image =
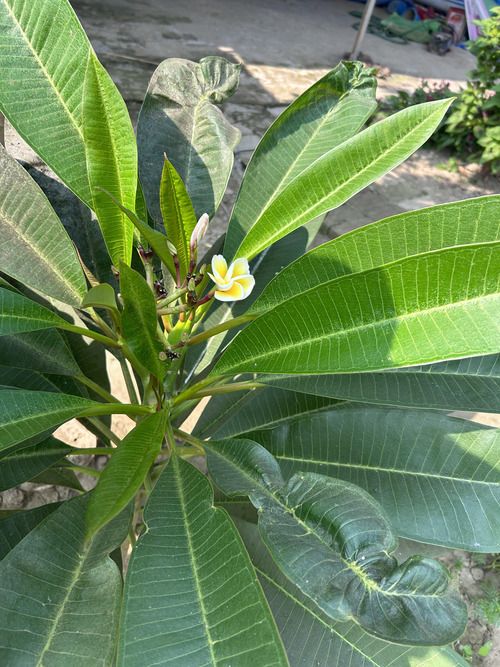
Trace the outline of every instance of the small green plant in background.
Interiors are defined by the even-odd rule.
[[[59,667],[91,665],[198,667],[424,665],[443,667],[467,664],[449,646],[463,633],[468,613],[440,562],[415,554],[400,563],[394,555],[399,538],[485,553],[500,551],[499,430],[448,415],[453,410],[500,412],[499,196],[482,197],[392,216],[308,250],[324,215],[400,164],[429,138],[447,113],[450,100],[419,103],[363,129],[375,108],[375,78],[359,63],[343,62],[305,92],[279,116],[261,140],[248,165],[223,237],[204,253],[201,245],[226,189],[239,134],[219,108],[238,86],[239,67],[219,57],[164,60],[152,76],[134,133],[124,101],[95,54],[67,0],[0,0],[0,109],[23,138],[89,210],[70,237],[45,194],[7,151],[0,149],[0,479],[3,490],[25,482],[62,484],[74,489],[74,498],[27,511],[4,511],[0,519],[0,665]],[[56,438],[55,428],[74,418],[100,439],[96,449],[79,449]],[[122,403],[111,392],[105,354],[117,360],[129,398]],[[133,427],[123,439],[118,436],[109,416],[127,414]],[[107,458],[102,472],[81,462],[88,455]],[[78,483],[75,470],[97,479],[88,493]]]
[[[428,142],[440,149],[448,149],[461,160],[481,163],[491,173],[496,174],[500,172],[500,60],[498,56],[500,49],[500,7],[495,7],[490,18],[477,22],[481,29],[481,35],[473,42],[469,42],[468,48],[477,58],[476,67],[470,73],[466,87],[457,94],[457,98]],[[432,100],[447,99],[454,95],[447,83],[433,84],[423,81],[421,85],[411,93],[401,91],[385,99],[381,104],[382,115],[406,108],[410,105]]]

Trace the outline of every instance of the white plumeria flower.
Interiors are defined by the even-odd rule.
[[[249,296],[255,284],[255,279],[250,273],[248,260],[244,258],[235,259],[228,268],[227,262],[222,255],[215,255],[212,259],[211,267],[213,273],[208,274],[217,287],[214,293],[215,298],[220,301],[237,301],[242,300]]]

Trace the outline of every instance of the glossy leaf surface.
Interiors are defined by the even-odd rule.
[[[494,552],[500,550],[500,430],[435,412],[348,405],[340,405],[330,411],[301,418],[291,423],[251,435],[277,458],[286,477],[298,471],[310,471],[345,480],[363,487],[381,504],[390,517],[395,530],[401,536],[424,542],[474,551]]]
[[[212,216],[222,199],[233,164],[233,150],[239,140],[240,132],[231,126],[217,106],[233,94],[238,84],[240,67],[220,57],[207,57],[196,63],[187,60],[175,58],[164,60],[156,69],[151,79],[139,117],[138,128],[139,168],[141,181],[149,210],[156,220],[160,221],[159,198],[159,187],[165,153],[181,177],[193,202],[197,217],[206,212]]]
[[[469,664],[451,649],[434,647],[408,647],[387,642],[366,633],[353,622],[333,622],[305,596],[281,573],[264,547],[254,526],[238,521],[237,526],[248,549],[283,639],[291,667],[309,667],[313,664],[322,667],[348,665],[352,667],[465,667]]]
[[[6,490],[31,479],[60,460],[69,453],[71,453],[71,447],[53,437],[51,437],[46,440],[31,447],[24,448],[0,459],[0,491]]]
[[[396,369],[387,372],[346,374],[311,376],[286,376],[272,375],[258,377],[260,382],[294,391],[352,401],[368,403],[450,410],[458,410],[500,413],[500,355],[495,354],[407,368]]]
[[[136,271],[122,264],[120,271],[120,284],[124,307],[122,315],[122,326],[124,339],[141,364],[158,378],[162,378],[165,373],[165,367],[158,355],[164,349],[157,336],[158,321],[155,298],[144,278]]]
[[[42,306],[36,302],[18,293],[0,287],[0,337],[55,327],[66,328],[68,323],[52,311]]]
[[[263,315],[252,323],[232,341],[214,370],[213,374],[230,374],[236,372],[302,373],[343,373],[394,368],[450,359],[498,352],[500,337],[499,307],[500,301],[500,255],[498,242],[444,249],[403,259],[386,266],[336,279],[298,295]]]
[[[491,195],[402,213],[351,231],[310,251],[283,270],[266,288],[261,296],[252,307],[251,311],[256,313],[268,310],[296,295],[298,290],[302,292],[344,275],[365,271],[375,267],[384,265],[405,257],[453,246],[496,241],[500,240],[500,195]]]
[[[376,107],[375,96],[376,80],[361,63],[341,62],[338,66],[310,87],[291,104],[276,120],[267,131],[254,152],[247,167],[229,224],[224,251],[226,258],[232,258],[247,232],[263,214],[280,191],[317,159],[355,134],[361,127]]]
[[[85,279],[74,248],[68,235],[45,195],[21,165],[8,154],[0,144],[0,265],[3,272],[29,287],[69,305],[78,306],[86,290]]]
[[[119,202],[128,208],[134,210],[138,175],[136,140],[126,105],[111,78],[93,53],[89,57],[85,80],[83,111],[83,132],[90,190],[92,198],[90,206],[96,213],[111,260],[115,266],[119,267],[121,261],[130,264],[132,255],[133,225],[127,216],[102,189],[106,190],[116,197]]]
[[[241,667],[264,665],[285,667],[287,662],[278,634],[247,554],[234,526],[225,512],[213,506],[213,496],[209,483],[203,474],[187,463],[174,457],[156,484],[145,511],[145,519],[148,529],[139,540],[132,555],[127,575],[122,613],[118,663],[120,667],[146,667],[159,664],[177,664],[189,667],[237,665]],[[154,580],[150,574],[153,569],[155,573]]]
[[[400,564],[390,555],[397,545],[388,518],[373,498],[360,488],[346,482],[311,473],[298,473],[284,484],[276,460],[261,446],[251,440],[227,440],[204,443],[208,454],[209,471],[223,492],[229,494],[247,494],[259,511],[259,528],[264,541],[277,565],[300,590],[311,599],[333,620],[353,619],[367,631],[386,640],[406,644],[440,645],[449,643],[462,634],[467,618],[466,605],[448,588],[449,576],[439,561],[415,556]]]
[[[0,661],[6,665],[65,667],[69,664],[76,667],[111,664],[114,651],[122,583],[118,567],[107,555],[125,538],[129,516],[121,515],[93,540],[85,541],[85,511],[88,498],[83,496],[64,503],[11,550],[0,563],[0,584],[2,591],[2,605],[0,609],[0,624],[3,629],[0,650]]]
[[[165,413],[156,413],[139,422],[127,435],[113,453],[101,474],[96,486],[92,491],[87,513],[87,530],[89,535],[93,535],[103,526],[123,510],[133,498],[139,489],[156,457],[160,451],[165,430]]]
[[[282,237],[316,217],[339,206],[368,185],[403,162],[429,138],[441,120],[450,104],[449,99],[412,106],[392,115],[368,128],[325,153],[306,168],[274,197],[267,208],[253,222],[245,237],[233,254],[251,258]]]

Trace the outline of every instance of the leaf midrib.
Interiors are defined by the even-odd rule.
[[[284,454],[274,454],[276,459],[293,462],[328,466],[332,466],[365,470],[369,471],[396,474],[411,476],[422,476],[420,477],[442,480],[446,480],[474,485],[484,485],[489,488],[499,486],[500,488],[500,483],[498,484],[481,480],[474,480],[457,477],[453,477],[448,475],[440,475],[421,471],[398,469],[394,468],[348,463],[341,463],[333,461],[327,461],[310,458],[297,457]]]
[[[416,311],[412,313],[405,313],[401,315],[389,318],[386,318],[362,325],[341,330],[325,335],[324,334],[308,338],[304,338],[299,341],[280,346],[280,352],[311,344],[323,340],[330,340],[366,330],[385,326],[387,323],[400,323],[417,318],[427,316],[432,313],[459,307],[464,305],[471,306],[475,304],[481,305],[485,300],[492,299],[498,299],[500,296],[498,292],[494,292],[464,300],[456,301],[429,308]],[[265,359],[276,355],[276,351],[272,350],[262,354],[254,354],[252,357],[252,363],[258,359]],[[225,373],[236,364],[233,364],[224,369]],[[327,371],[323,374],[336,374],[331,371]],[[350,374],[356,371],[345,371]],[[250,333],[251,328],[247,329]],[[383,368],[377,369],[376,370],[383,370]],[[406,365],[402,363],[401,366]]]
[[[198,598],[198,604],[203,623],[203,627],[206,638],[211,660],[213,665],[217,665],[217,663],[213,648],[214,642],[211,635],[207,612],[205,607],[200,580],[198,574],[198,566],[197,559],[193,545],[189,515],[187,509],[186,496],[182,476],[179,470],[177,461],[174,457],[173,465],[176,478],[179,498],[179,502],[182,512],[188,545],[191,568]]]
[[[7,0],[3,0],[9,14],[16,25],[26,44],[29,48],[51,86],[63,109],[70,119],[72,125],[76,130],[83,144],[83,131],[76,122],[76,120],[72,113],[65,103],[64,99],[57,88],[53,79],[46,67],[40,58],[28,36],[10,7]]]
[[[367,171],[375,167],[392,152],[397,150],[400,144],[406,141],[420,130],[425,123],[434,117],[435,113],[426,117],[417,124],[415,124],[409,132],[400,138],[376,158],[367,162],[366,166],[359,170],[352,176],[344,181],[332,191],[317,200],[285,227],[281,227],[270,236],[267,236],[266,245],[271,245],[285,235],[283,231],[295,226],[297,221],[311,215],[319,205],[321,207],[325,201],[356,180]],[[298,177],[302,175],[305,171],[312,171],[320,160],[326,160],[330,155],[336,151],[340,151],[345,148],[346,144],[354,142],[358,137],[363,136],[363,132],[352,137],[329,151],[318,158],[302,172],[292,179],[282,191],[273,200],[272,204],[279,200],[279,196],[285,194],[287,189],[292,186]],[[246,238],[243,240],[235,254],[237,254],[240,249],[248,238],[251,238],[257,224],[269,210],[270,206],[261,214],[247,234]],[[319,215],[325,211],[320,210],[314,213],[314,215]],[[403,156],[398,163],[399,164],[406,158]],[[250,251],[255,254],[255,247]],[[338,207],[337,203],[333,208]],[[325,210],[333,210],[329,208]]]

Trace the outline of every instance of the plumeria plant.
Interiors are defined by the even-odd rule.
[[[124,101],[96,55],[67,0],[0,0],[0,112],[81,203],[81,219],[60,218],[32,176],[4,148],[0,152],[0,482],[4,491],[26,481],[70,487],[70,499],[24,511],[3,506],[0,521],[0,664],[10,667],[146,666],[283,667],[449,666],[466,664],[449,645],[463,633],[468,614],[441,562],[426,556],[427,544],[483,552],[500,552],[499,437],[497,429],[450,415],[450,410],[500,412],[499,197],[489,196],[403,213],[378,221],[308,250],[325,214],[398,165],[427,140],[444,116],[450,100],[415,105],[363,129],[375,106],[375,79],[359,62],[343,62],[307,90],[280,115],[265,134],[249,162],[223,236],[207,251],[205,238],[225,191],[239,134],[219,107],[237,88],[239,67],[219,57],[161,62],[152,78],[134,132]],[[98,438],[94,449],[80,449],[58,439],[56,428],[74,418]],[[123,403],[112,394],[107,369],[114,356],[130,399]],[[121,439],[110,415],[129,417],[130,431]],[[397,551],[399,538],[408,538],[404,555]]]

